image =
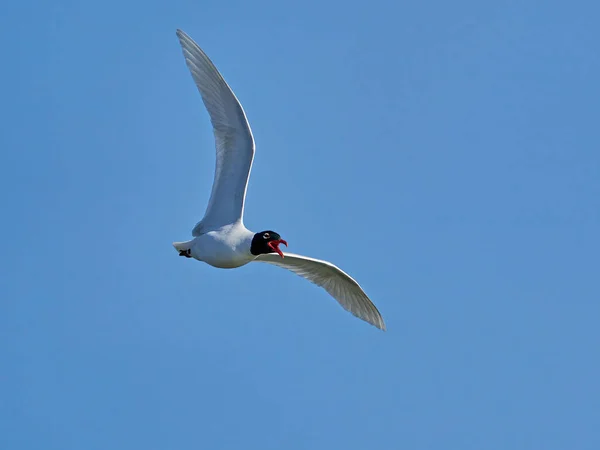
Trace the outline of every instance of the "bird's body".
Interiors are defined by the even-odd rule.
[[[255,234],[245,228],[242,224],[238,223],[224,226],[216,230],[205,233],[189,241],[174,243],[177,250],[190,250],[190,254],[186,255],[215,267],[220,268],[236,268],[244,265],[256,259],[257,256],[250,252],[252,240]]]
[[[281,251],[279,245],[288,243],[277,233],[270,230],[255,233],[244,227],[243,216],[246,191],[255,151],[254,139],[243,108],[230,88],[209,58],[187,34],[178,29],[177,34],[180,41],[186,62],[209,114],[216,142],[216,167],[211,195],[203,218],[192,230],[193,240],[172,243],[181,256],[196,259],[218,268],[236,268],[254,261],[267,263],[285,268],[323,288],[347,310],[356,316],[383,330],[385,326],[380,313],[355,280],[331,263]]]

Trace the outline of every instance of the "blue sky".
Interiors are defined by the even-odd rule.
[[[9,450],[180,449],[504,449],[578,450],[600,448],[599,276],[600,174],[598,3],[588,2],[381,2],[311,1],[293,5],[272,1],[122,1],[90,2],[26,0],[4,4],[0,20],[3,54],[0,151],[2,259],[0,263],[0,448]],[[384,334],[344,312],[325,292],[281,269],[257,264],[228,272],[178,257],[170,242],[185,239],[204,211],[213,177],[214,153],[210,123],[184,62],[174,29],[186,30],[212,58],[245,106],[258,146],[248,194],[245,223],[251,230],[275,229],[290,243],[290,251],[333,261],[360,281],[383,314],[389,330]]]

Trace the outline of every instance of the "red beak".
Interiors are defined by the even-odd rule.
[[[282,239],[278,240],[273,240],[268,242],[268,246],[275,252],[279,254],[281,258],[285,258],[283,253],[279,248],[279,244],[283,244],[287,247],[288,245],[286,241]]]

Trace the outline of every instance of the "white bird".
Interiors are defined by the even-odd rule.
[[[172,243],[181,256],[197,259],[217,268],[236,268],[253,261],[268,263],[287,269],[323,288],[349,312],[380,329],[385,330],[385,324],[378,310],[355,280],[332,263],[281,251],[279,245],[288,243],[277,233],[270,230],[255,233],[247,229],[242,222],[247,185],[255,152],[254,139],[243,108],[222,76],[208,57],[194,41],[183,31],[177,29],[185,60],[211,119],[216,143],[216,166],[211,195],[203,219],[195,225],[192,232],[193,240]]]

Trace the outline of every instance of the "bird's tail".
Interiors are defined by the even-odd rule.
[[[175,249],[179,252],[183,251],[185,252],[189,250],[190,250],[191,246],[193,241],[186,241],[184,242],[173,242],[173,245]]]

